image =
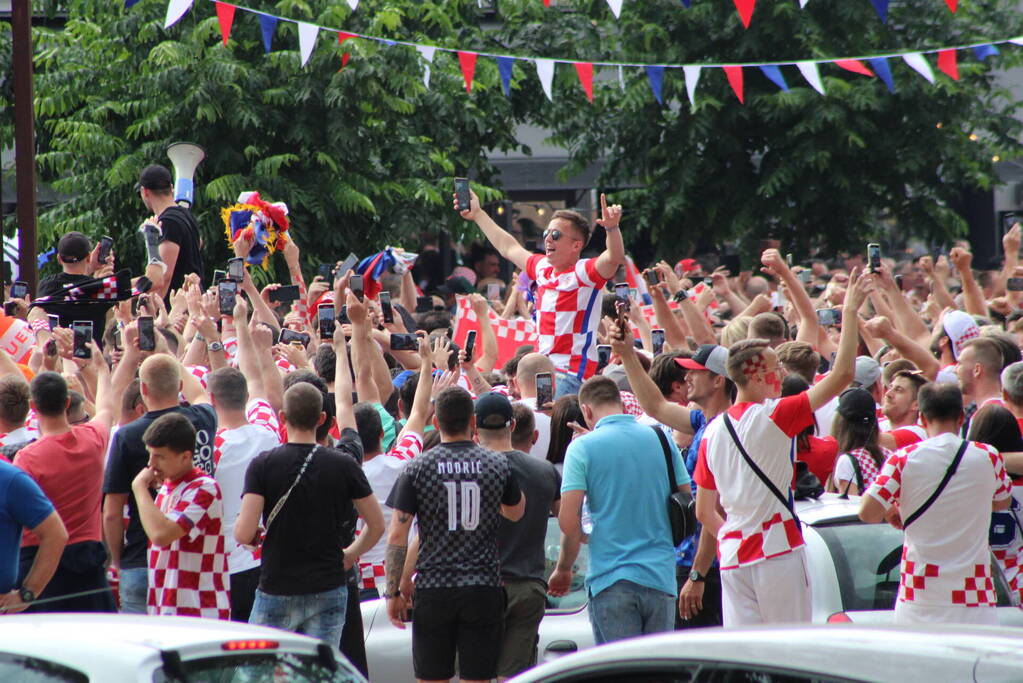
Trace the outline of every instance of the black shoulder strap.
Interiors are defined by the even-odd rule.
[[[678,486],[676,483],[676,479],[670,447],[667,441],[667,438],[662,429],[656,426],[652,426],[652,428],[657,435],[660,442],[666,460],[669,482],[669,496],[678,490]]]
[[[927,500],[902,523],[904,529],[918,519],[935,502],[957,470],[969,442],[964,439],[955,456],[947,469],[943,478],[935,490]]]
[[[863,486],[864,484],[861,466],[857,457],[850,453],[846,453],[846,457],[850,458],[853,467],[858,489],[859,496],[864,494]],[[849,480],[842,494],[843,497],[847,497],[852,480]]]
[[[793,503],[788,497],[784,496],[781,492],[752,459],[747,452],[740,441],[738,436],[727,413],[723,413],[722,417],[733,441],[746,462],[758,477],[772,493],[785,507],[790,513],[800,529],[800,521],[795,511]]]

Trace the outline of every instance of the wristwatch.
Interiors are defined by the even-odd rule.
[[[27,604],[32,602],[36,600],[36,595],[30,590],[24,587],[21,587],[18,592],[19,594],[19,598],[22,602]]]
[[[707,576],[701,575],[695,568],[690,571],[689,576],[689,580],[692,582],[701,582],[705,581],[706,577]]]
[[[216,352],[220,352],[224,350],[224,344],[220,341],[211,341],[208,346],[209,351]]]

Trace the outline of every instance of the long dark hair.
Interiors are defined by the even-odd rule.
[[[804,378],[796,374],[788,374],[782,382],[781,397],[793,396],[805,391],[810,387]],[[796,444],[797,452],[805,452],[810,450],[811,446],[810,441],[810,437],[814,435],[817,429],[816,420],[796,436]]]
[[[968,436],[969,440],[991,445],[1001,452],[1020,451],[1023,439],[1018,422],[1011,412],[1002,406],[995,404],[989,404],[979,409],[972,418]]]
[[[563,463],[566,451],[573,437],[573,432],[567,423],[573,421],[584,427],[585,423],[577,395],[565,395],[556,400],[552,412],[550,430],[550,441],[546,459],[553,464],[559,464]]]
[[[884,460],[884,454],[878,442],[879,432],[877,417],[873,414],[864,421],[854,421],[844,417],[836,411],[834,418],[832,432],[838,444],[838,453],[846,454],[855,449],[860,448],[866,449],[874,461],[876,466],[880,467]]]

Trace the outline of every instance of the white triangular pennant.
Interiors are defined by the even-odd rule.
[[[817,63],[812,61],[804,61],[802,62],[797,62],[796,65],[806,81],[818,92],[823,95],[825,94]]]
[[[553,101],[552,92],[552,83],[554,75],[555,61],[550,59],[536,58],[534,60],[539,78],[544,92],[549,100]]]
[[[808,0],[799,0],[800,4],[800,9],[805,8],[808,2]]]
[[[320,27],[315,25],[302,22],[298,22],[299,41],[300,45],[301,65],[305,66],[309,59],[314,48]]]
[[[692,106],[695,106],[695,92],[701,71],[701,66],[688,66],[683,66],[686,88]]]
[[[626,87],[624,76],[624,72],[623,68],[620,64],[618,67],[618,79],[621,91],[625,93]]]
[[[1013,38],[1008,41],[1009,42],[1010,42],[1017,45],[1023,45],[1023,36],[1020,37]]]
[[[347,2],[351,9],[353,11],[357,9],[359,2],[359,0],[347,0]]]
[[[429,84],[431,71],[431,66],[434,56],[436,48],[432,46],[416,45],[416,49],[422,57],[427,63],[424,67],[424,83],[427,88],[429,88]]]
[[[922,54],[918,52],[904,54],[902,58],[912,68],[932,84],[935,82],[935,77],[931,67]]]
[[[180,20],[183,16],[192,6],[194,0],[169,0],[166,15],[164,29],[168,28]]]
[[[620,18],[620,14],[623,0],[607,0],[609,6],[616,19]]]

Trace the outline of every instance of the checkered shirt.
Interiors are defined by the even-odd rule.
[[[527,262],[527,275],[537,283],[537,299],[536,312],[538,352],[548,356],[556,369],[576,375],[581,379],[587,379],[595,373],[598,361],[596,334],[601,312],[601,289],[607,281],[597,271],[595,258],[580,260],[572,270],[558,273],[545,256],[534,254]]]
[[[180,526],[185,535],[163,548],[151,542],[149,547],[148,566],[149,585],[147,610],[150,615],[172,615],[224,619],[230,619],[229,580],[225,539],[222,528],[223,506],[220,489],[216,481],[198,469],[194,469],[178,482],[165,482],[156,498],[156,505],[169,519]]]
[[[864,448],[856,448],[845,454],[856,459],[859,465],[863,480],[863,484],[860,491],[866,491],[874,481],[879,473],[879,468],[868,450]],[[890,454],[886,449],[882,449],[885,457]],[[854,475],[852,483],[856,483]]]
[[[956,471],[931,507],[905,530],[899,593],[899,601],[932,606],[994,606],[997,600],[990,569],[989,531],[991,524],[990,506],[983,501],[1001,502],[1011,495],[1011,483],[1005,470],[1002,456],[992,447],[976,442],[970,442]],[[865,493],[887,509],[897,503],[903,519],[909,518],[931,496],[944,476],[962,441],[956,434],[944,433],[898,450],[888,457],[875,480]]]

